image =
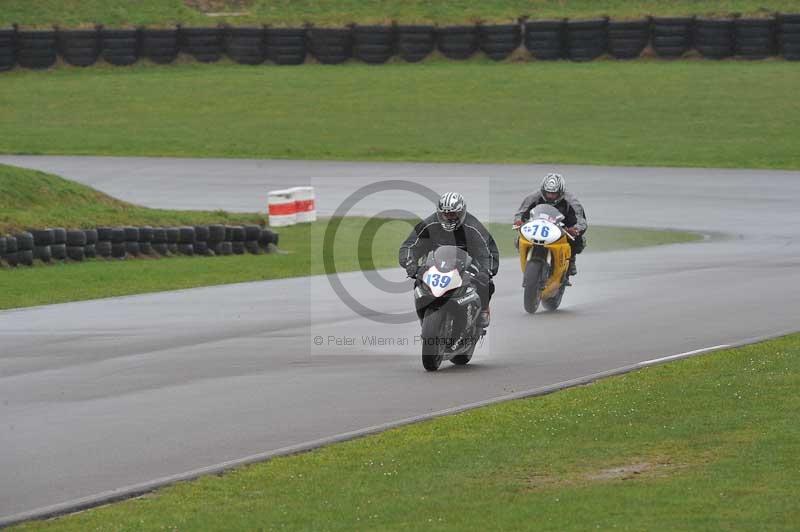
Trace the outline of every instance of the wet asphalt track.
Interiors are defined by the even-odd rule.
[[[610,168],[558,166],[586,206],[590,223],[692,229],[711,234],[724,233],[702,243],[581,255],[580,274],[558,313],[529,316],[522,311],[518,265],[512,260],[503,263],[492,308],[493,327],[470,366],[427,374],[422,370],[414,340],[417,325],[382,325],[356,315],[341,303],[324,277],[243,284],[0,312],[0,522],[13,515],[330,436],[560,382],[667,355],[800,329],[800,173],[736,170]],[[268,189],[310,183],[317,187],[320,212],[328,215],[357,187],[377,180],[413,178],[436,190],[461,189],[479,217],[507,221],[520,199],[550,167],[514,165],[452,165],[1,156],[0,162],[47,170],[83,182],[127,200],[158,207],[254,210],[263,207]],[[359,301],[383,312],[404,312],[410,308],[410,294],[385,294],[364,282],[360,272],[342,275],[343,283]],[[360,203],[350,214],[372,214],[391,207],[425,214],[430,208],[412,194],[396,192],[377,195]],[[382,274],[399,281],[404,275],[390,270]],[[380,338],[395,345],[369,345]]]

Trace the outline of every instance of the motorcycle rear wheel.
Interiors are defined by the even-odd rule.
[[[544,264],[538,260],[533,260],[527,263],[524,278],[525,283],[524,294],[524,305],[525,311],[531,314],[536,312],[541,301],[542,287],[541,277]]]
[[[448,323],[448,319],[447,312],[440,310],[436,310],[426,313],[423,320],[421,336],[422,342],[422,362],[425,369],[432,372],[438,370],[444,358],[444,351],[446,348],[446,330]]]

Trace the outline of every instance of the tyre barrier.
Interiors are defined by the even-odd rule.
[[[659,58],[676,59],[695,48],[703,57],[714,59],[733,57],[756,60],[781,54],[787,60],[800,60],[800,14],[779,14],[770,18],[729,18],[659,17],[630,21],[611,21],[606,18],[590,20],[534,20],[519,24],[450,26],[442,27],[419,25],[355,26],[344,28],[278,28],[236,27],[147,29],[38,30],[0,29],[0,72],[10,70],[17,64],[25,68],[42,69],[53,66],[60,55],[67,64],[85,67],[96,63],[99,58],[112,65],[123,66],[134,64],[142,57],[159,64],[173,63],[182,52],[201,62],[214,62],[226,55],[239,64],[258,65],[268,60],[277,65],[296,65],[304,63],[308,52],[322,64],[340,64],[351,58],[370,64],[383,64],[395,55],[408,62],[419,62],[438,48],[445,57],[455,60],[467,59],[479,51],[495,61],[507,59],[522,43],[534,59],[541,60],[570,59],[574,61],[590,61],[606,54],[615,59],[637,59],[649,44]]]
[[[353,29],[353,57],[368,64],[382,64],[388,61],[395,53],[394,48],[395,35],[393,26],[355,26]]]
[[[467,59],[477,52],[479,43],[477,26],[447,26],[449,27],[438,28],[436,33],[437,37],[437,46],[439,50],[445,57],[455,60],[462,60]]]
[[[274,63],[278,65],[298,65],[304,63],[307,53],[306,34],[306,30],[301,28],[268,28],[266,32],[266,42],[267,58]]]
[[[17,61],[20,66],[32,69],[45,69],[55,64],[57,60],[57,47],[56,32],[51,30],[44,31],[17,31]]]
[[[12,235],[0,236],[0,261],[10,266],[31,265],[36,261],[51,263],[55,261],[71,261],[78,262],[99,257],[105,259],[122,259],[140,257],[169,257],[175,255],[194,256],[210,256],[248,253],[258,255],[272,251],[270,247],[279,244],[279,235],[268,228],[252,224],[240,226],[228,226],[220,224],[173,227],[130,226],[122,227],[99,227],[94,229],[78,230],[59,228],[33,228]]]
[[[166,64],[174,62],[177,58],[179,49],[178,42],[178,33],[177,29],[144,29],[141,34],[141,47],[142,55],[151,61],[158,64]]]
[[[117,66],[128,66],[137,62],[140,54],[139,45],[140,31],[131,29],[102,29],[100,32],[100,39],[103,59],[108,63]]]
[[[565,57],[565,46],[566,20],[541,20],[526,23],[524,32],[525,38],[525,47],[536,59],[543,60],[556,60]]]
[[[653,18],[651,22],[652,28],[652,45],[654,50],[658,56],[663,58],[672,59],[681,57],[691,49],[694,19],[693,17],[670,17],[668,18]]]
[[[400,57],[407,62],[415,63],[421,61],[433,52],[436,46],[436,35],[434,26],[398,26],[396,30],[396,45],[397,51]]]
[[[99,31],[96,29],[92,30],[57,30],[58,51],[64,61],[73,66],[86,67],[91,66],[96,63],[100,55]]]
[[[735,50],[734,31],[734,23],[733,19],[711,19],[699,18],[695,20],[694,29],[694,47],[703,57],[711,59],[722,59],[733,56]]]
[[[352,34],[351,29],[310,28],[307,33],[308,46],[311,53],[321,64],[339,64],[343,63],[352,57]]]
[[[479,49],[492,60],[497,61],[502,61],[511,55],[521,44],[521,28],[517,23],[512,25],[482,25],[478,27],[479,45]]]
[[[190,55],[199,62],[208,63],[219,61],[223,53],[224,48],[222,28],[217,27],[215,28],[181,28],[179,31],[179,52]]]
[[[643,20],[618,22],[610,21],[608,24],[608,51],[613,58],[620,59],[634,59],[639,57],[648,44],[650,37],[650,19],[641,19]]]
[[[13,29],[0,29],[0,72],[10,70],[14,67],[17,62],[16,51],[16,31]]]
[[[734,34],[735,50],[734,55],[748,59],[763,59],[776,54],[775,39],[775,20],[771,19],[740,19],[734,20]]]
[[[567,21],[566,28],[566,49],[568,57],[574,61],[591,61],[607,53],[608,49],[608,18],[599,19]]]
[[[780,53],[784,59],[794,61],[800,60],[800,15],[781,15],[778,20],[779,29],[778,30],[778,42],[780,49]]]
[[[266,58],[266,33],[263,28],[232,28],[227,34],[225,41],[225,52],[231,59],[240,64],[253,65],[258,65],[264,62]]]

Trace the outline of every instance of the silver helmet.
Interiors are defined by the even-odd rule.
[[[467,214],[466,203],[462,195],[456,192],[447,192],[440,197],[437,207],[437,218],[442,227],[445,231],[452,232],[459,228],[463,224]]]
[[[565,181],[562,175],[555,173],[551,173],[546,175],[542,182],[541,189],[542,198],[547,203],[553,205],[557,203],[563,199],[566,192],[566,186]]]

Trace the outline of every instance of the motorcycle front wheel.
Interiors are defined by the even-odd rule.
[[[544,263],[537,260],[533,260],[527,263],[524,275],[525,286],[524,289],[524,305],[525,311],[531,314],[535,313],[539,306],[541,300],[542,286],[541,278],[543,271]]]
[[[448,337],[448,324],[452,327],[452,320],[448,319],[447,311],[439,310],[436,310],[426,313],[423,320],[421,336],[422,344],[422,361],[424,368],[428,371],[437,371],[443,361]]]

